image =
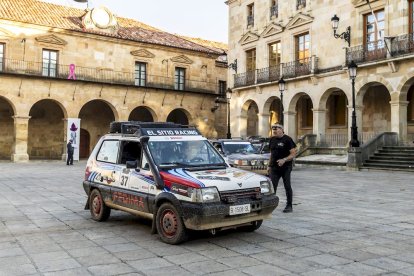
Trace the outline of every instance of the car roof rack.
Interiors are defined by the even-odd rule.
[[[110,123],[110,133],[114,134],[117,133],[124,135],[145,136],[143,135],[156,136],[162,136],[185,135],[201,135],[197,128],[193,126],[179,124],[171,122],[152,122],[130,121],[125,121],[121,122],[115,121]],[[188,131],[181,131],[183,130],[190,130]]]

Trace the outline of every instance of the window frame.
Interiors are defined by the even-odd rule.
[[[42,48],[42,76],[47,77],[51,77],[56,78],[58,75],[59,54],[59,52],[58,50],[48,49],[44,48],[43,50]],[[45,68],[45,62],[44,53],[47,52],[48,52],[48,57],[47,62],[48,60],[47,66],[48,64],[47,68]],[[52,63],[51,54],[53,53],[57,54],[56,55],[55,63]],[[49,65],[54,64],[55,64],[54,73],[54,75],[51,74],[52,70],[51,66]],[[45,74],[45,69],[48,69],[47,70],[47,74]]]
[[[255,15],[254,10],[254,2],[247,5],[247,18],[246,16],[247,22],[247,27],[253,27],[254,25],[254,13]]]
[[[257,55],[257,51],[256,48],[253,48],[245,51],[246,59],[246,72],[251,72],[256,70]],[[251,58],[250,55],[249,57],[250,53],[252,53]],[[248,66],[251,65],[252,67]]]
[[[311,57],[310,53],[311,45],[311,39],[310,34],[309,32],[305,32],[295,36],[295,60],[296,60],[302,63],[307,62],[305,61]],[[301,38],[303,38],[303,43],[300,42]],[[301,53],[303,53],[303,57],[301,58],[300,59]],[[301,49],[301,44],[303,44],[303,49]],[[307,48],[306,49],[306,44],[308,44]]]
[[[174,88],[175,90],[184,91],[186,88],[186,68],[177,66],[176,68],[175,66],[174,83]]]
[[[146,86],[147,82],[147,64],[146,62],[136,61],[135,64],[134,77],[135,83],[134,81],[135,86],[144,87]],[[142,70],[142,67],[144,67],[144,70]],[[142,73],[144,74],[142,79]],[[138,69],[137,71],[137,67],[138,65]]]
[[[227,82],[223,80],[219,80],[218,82],[219,94],[222,97],[226,97],[227,83]]]
[[[95,158],[97,162],[102,162],[110,164],[118,164],[120,155],[120,149],[121,141],[116,139],[107,139],[103,141],[102,142],[97,153]],[[100,153],[105,142],[117,142],[118,144],[117,155],[114,162],[111,162],[103,160],[98,159],[99,153]]]
[[[409,19],[409,34],[412,34],[414,31],[414,25],[413,27],[414,21],[414,0],[410,0],[408,1],[409,7],[409,17],[408,15]]]
[[[363,42],[364,48],[368,49],[368,44],[371,43],[376,43],[381,40],[379,40],[379,30],[377,30],[377,26],[376,21],[379,22],[384,22],[384,28],[381,30],[385,33],[385,12],[384,8],[373,11],[374,15],[377,20],[369,24],[370,25],[372,24],[374,28],[374,31],[369,34],[373,33],[375,37],[375,41],[368,41],[368,17],[373,14],[370,12],[366,14],[364,14],[364,18],[363,23],[364,21],[364,27],[363,31],[364,37]],[[384,14],[384,18],[382,21],[378,21],[378,17],[377,14],[381,12]],[[377,49],[379,45],[376,45],[374,49],[371,50],[373,50]],[[383,43],[381,48],[385,47]]]
[[[4,71],[5,55],[5,49],[6,44],[2,42],[0,42],[0,49],[1,47],[0,56],[0,72],[3,72]]]
[[[279,39],[278,41],[272,42],[268,44],[268,67],[273,67],[280,66],[281,62],[282,53],[281,50],[282,50],[281,46],[281,42]],[[279,46],[276,46],[276,50],[276,61],[274,65],[271,64],[271,59],[272,61],[271,54],[273,57],[273,50],[271,53],[271,49],[272,45],[277,45]],[[277,57],[277,55],[278,55],[280,56]]]

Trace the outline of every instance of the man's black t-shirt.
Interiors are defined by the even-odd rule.
[[[292,138],[287,135],[283,135],[283,136],[279,138],[275,136],[274,136],[270,138],[269,146],[271,154],[271,159],[269,165],[271,167],[275,169],[282,169],[292,165],[292,160],[285,162],[285,163],[282,167],[278,167],[277,160],[285,158],[289,156],[290,154],[290,150],[297,147],[296,146],[296,145],[292,139]]]

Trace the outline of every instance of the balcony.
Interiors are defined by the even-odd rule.
[[[76,66],[74,72],[76,76],[76,80],[70,79],[70,81],[81,81],[132,86],[139,87],[154,88],[161,89],[174,90],[175,78],[153,75],[147,75],[143,85],[136,85],[135,74],[132,72],[126,72],[116,71],[106,68],[92,68]],[[25,61],[9,59],[3,59],[0,63],[0,74],[10,74],[40,77],[54,79],[63,79],[68,80],[70,73],[70,66],[58,64],[55,70],[44,70],[42,62]],[[182,91],[212,94],[218,94],[218,83],[185,79],[185,89]]]
[[[247,27],[253,27],[254,25],[254,15],[251,15],[247,16]]]
[[[278,5],[273,5],[275,6],[271,6],[270,9],[270,19],[274,18],[273,17],[277,18],[278,16]]]
[[[352,61],[352,60],[358,64],[365,63],[382,61],[383,60],[390,60],[414,54],[414,34],[407,34],[399,36],[388,38],[384,41],[378,41],[370,43],[366,45],[361,45],[349,48],[346,51],[346,62],[347,64]]]
[[[255,71],[250,71],[234,75],[234,87],[237,88],[241,87],[278,81],[282,75],[285,79],[301,77],[305,77],[314,74],[318,72],[318,66],[317,57],[313,56],[312,57],[304,59],[294,61],[287,63],[283,63],[278,66],[274,66],[260,69],[256,69]]]

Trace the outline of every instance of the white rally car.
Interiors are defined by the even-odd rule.
[[[109,217],[111,208],[121,210],[153,220],[153,233],[157,232],[165,243],[177,244],[187,240],[187,229],[216,231],[228,228],[241,227],[251,232],[260,227],[263,219],[269,218],[279,201],[268,178],[254,173],[230,167],[212,145],[201,135],[197,129],[169,123],[114,122],[111,125],[111,133],[102,137],[97,144],[88,160],[83,185],[88,198],[85,208],[90,210],[93,220],[104,221]]]

